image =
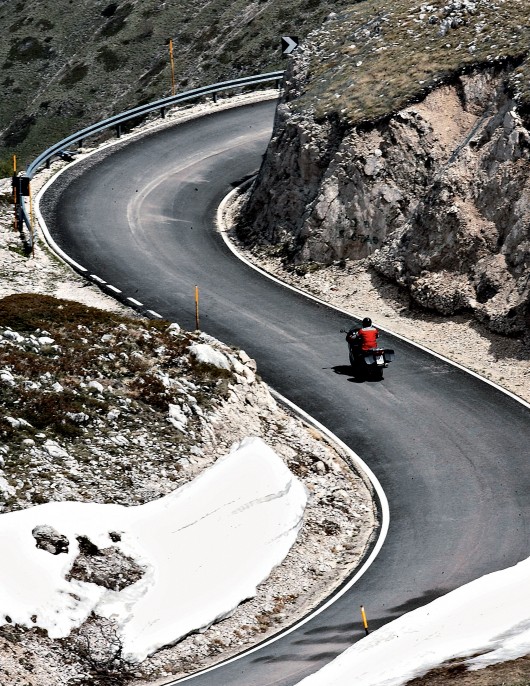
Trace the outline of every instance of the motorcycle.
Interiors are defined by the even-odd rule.
[[[356,333],[357,329],[353,329],[349,330],[341,329],[341,333],[347,333],[346,339],[348,343],[349,360],[355,377],[361,379],[383,380],[384,376],[384,369],[388,367],[388,364],[394,360],[395,352],[391,349],[378,347],[367,350],[362,350],[359,342],[351,339],[352,333]]]

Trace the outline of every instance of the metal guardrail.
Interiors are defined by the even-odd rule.
[[[263,74],[221,82],[187,91],[152,102],[123,112],[89,126],[57,142],[42,153],[28,165],[25,175],[31,179],[39,168],[44,164],[48,164],[53,157],[64,155],[67,147],[75,143],[81,143],[88,137],[114,127],[119,138],[121,134],[121,124],[136,118],[159,110],[164,117],[167,108],[205,96],[213,94],[215,99],[216,94],[222,91],[231,90],[264,83],[275,82],[279,88],[284,75],[284,71],[276,71]],[[29,249],[33,247],[34,230],[23,201],[20,206],[21,219],[29,230]]]
[[[268,73],[221,82],[191,90],[155,101],[126,111],[89,126],[67,137],[56,143],[42,153],[27,166],[26,176],[32,178],[37,169],[49,161],[52,157],[60,155],[70,145],[82,141],[89,136],[97,134],[109,128],[116,128],[118,136],[121,134],[120,125],[130,120],[160,109],[163,117],[167,108],[178,104],[222,91],[240,88],[270,82],[276,82],[279,87],[284,74],[283,70]]]

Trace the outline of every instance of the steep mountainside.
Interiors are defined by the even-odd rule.
[[[529,58],[528,2],[437,1],[429,4],[403,0],[390,6],[380,2],[362,3],[329,20],[323,29],[312,34],[289,74],[285,96],[279,110],[272,142],[238,231],[247,242],[258,241],[269,244],[291,264],[313,266],[370,256],[374,268],[407,288],[418,303],[446,315],[470,309],[494,331],[516,334],[529,328],[530,205]]]
[[[189,0],[112,0],[61,0],[51,3],[40,0],[12,3],[0,0],[0,31],[4,38],[0,45],[0,63],[2,70],[0,81],[0,177],[11,173],[11,155],[17,152],[23,165],[53,142],[84,126],[114,113],[172,94],[168,42],[173,38],[176,91],[214,82],[282,68],[285,62],[281,55],[280,36],[288,34],[303,36],[320,24],[333,7],[350,4],[345,0],[293,0],[288,7],[279,0],[257,0],[253,2],[212,0],[196,3]]]

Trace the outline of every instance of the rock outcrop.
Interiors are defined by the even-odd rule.
[[[145,570],[136,563],[133,559],[126,555],[115,545],[100,549],[87,536],[78,536],[79,553],[75,559],[71,568],[66,577],[67,580],[76,579],[80,581],[92,583],[114,591],[120,591],[138,581],[143,575]],[[110,534],[111,541],[115,539],[115,535]],[[118,541],[121,538],[118,533]]]
[[[312,110],[296,104],[310,80],[302,58],[288,76],[285,95],[278,111],[271,143],[237,230],[243,240],[268,245],[292,265],[329,264],[369,257],[374,269],[407,288],[417,304],[447,315],[470,310],[493,331],[514,335],[530,329],[530,131],[510,86],[514,68],[506,64],[477,67],[465,74],[454,74],[411,105],[370,123],[351,124],[335,113],[319,119]]]
[[[36,547],[52,554],[57,555],[61,553],[68,553],[69,546],[69,542],[67,537],[57,531],[49,525],[38,525],[32,530],[32,534],[36,541]]]
[[[436,170],[412,211],[389,236],[384,246],[373,254],[372,263],[381,273],[408,287],[416,302],[447,315],[469,308],[494,331],[510,334],[522,333],[530,324],[530,295],[528,273],[530,263],[530,136],[504,86],[503,73],[496,76],[480,73],[474,76],[460,78],[457,86],[435,93],[410,111],[427,124],[434,135],[432,151],[441,155],[431,163]],[[451,133],[451,124],[456,135],[449,137],[448,145],[443,146],[443,133]],[[443,121],[443,128],[436,130],[439,119]],[[465,123],[459,131],[454,124]]]

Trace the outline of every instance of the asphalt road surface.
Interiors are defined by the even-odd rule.
[[[346,342],[339,330],[353,321],[339,312],[311,301],[263,277],[233,256],[213,227],[216,208],[233,184],[258,168],[271,131],[275,103],[267,102],[218,113],[146,137],[116,151],[82,173],[64,173],[48,193],[43,212],[56,241],[68,254],[95,275],[167,318],[194,329],[194,284],[200,287],[201,329],[255,356],[261,376],[274,388],[332,430],[364,459],[382,483],[391,509],[389,534],[374,564],[340,600],[299,629],[261,649],[193,679],[194,685],[289,686],[315,671],[364,635],[358,609],[364,603],[373,629],[481,575],[510,566],[530,555],[530,413],[527,408],[484,382],[400,340],[384,334],[382,342],[397,353],[382,382],[356,383],[349,373]]]

